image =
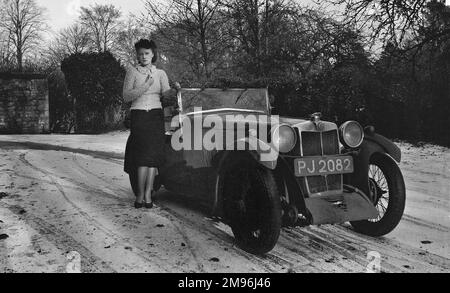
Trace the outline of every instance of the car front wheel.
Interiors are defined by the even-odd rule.
[[[264,254],[272,250],[276,244],[280,235],[281,223],[281,205],[280,196],[273,173],[245,156],[243,156],[239,159],[233,160],[227,168],[223,186],[224,206],[225,215],[227,222],[231,227],[236,240],[239,247],[248,252],[254,254]]]
[[[356,231],[369,236],[377,237],[385,235],[393,231],[400,221],[404,212],[406,196],[404,180],[398,165],[389,156],[382,154],[375,154],[370,158],[369,173],[369,185],[370,197],[373,203],[379,212],[379,216],[375,219],[371,219],[362,221],[350,222]]]

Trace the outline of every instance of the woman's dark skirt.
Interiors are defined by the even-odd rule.
[[[164,152],[165,136],[164,115],[162,109],[155,109],[150,111],[134,110],[131,111],[131,133],[128,139],[125,152],[125,156],[124,171],[129,174],[136,171],[138,167],[144,167],[159,168],[164,164],[165,156]]]

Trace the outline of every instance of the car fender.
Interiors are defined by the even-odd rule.
[[[261,165],[271,170],[275,170],[277,166],[279,155],[278,151],[272,146],[266,142],[255,137],[247,137],[235,140],[231,145],[227,145],[227,150],[231,149],[233,150],[237,149],[237,144],[245,144],[245,150],[249,152],[256,161]]]
[[[255,162],[267,169],[274,171],[277,167],[279,156],[278,152],[271,146],[265,142],[256,138],[247,138],[249,137],[240,139],[234,141],[232,145],[227,145],[227,149],[236,149],[237,143],[245,143],[245,151],[253,158]],[[222,191],[223,181],[223,176],[225,175],[224,168],[226,163],[236,151],[230,150],[226,150],[217,153],[213,159],[213,164],[217,170],[216,183],[212,216],[222,217],[223,199]]]
[[[399,163],[401,162],[401,149],[393,143],[393,142],[381,135],[373,133],[375,134],[366,136],[358,152],[353,155],[354,159],[354,172],[351,174],[344,175],[344,183],[358,188],[365,194],[369,194],[368,175],[370,158],[377,153],[383,154],[389,156],[393,160]]]
[[[212,162],[216,170],[216,178],[214,198],[213,202],[212,215],[214,217],[224,217],[223,210],[223,194],[224,178],[226,174],[226,164],[231,160],[233,155],[237,151],[230,151],[222,151],[217,153],[214,157]],[[250,151],[246,151],[256,162],[258,156],[256,152]]]
[[[275,175],[277,180],[277,184],[279,189],[283,196],[289,196],[289,203],[290,203],[297,207],[298,211],[305,216],[309,217],[309,212],[306,206],[305,197],[305,193],[297,182],[292,170],[290,170],[288,162],[280,156],[277,167],[275,171]]]
[[[375,133],[372,135],[367,135],[365,136],[365,140],[369,141],[377,145],[383,149],[385,153],[389,154],[397,163],[400,163],[402,158],[401,151],[399,147],[397,145],[387,138],[381,135]]]

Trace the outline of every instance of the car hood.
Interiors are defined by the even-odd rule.
[[[310,120],[305,119],[282,116],[268,115],[264,113],[256,111],[248,110],[223,109],[201,112],[188,116],[204,120],[208,117],[214,116],[219,117],[222,122],[223,120],[223,127],[227,123],[233,124],[246,123],[250,125],[257,124],[266,124],[270,125],[272,122],[276,124],[286,124],[296,128],[302,131],[324,131],[337,128],[336,124],[322,120],[320,124],[322,126],[318,128],[318,124],[314,123]],[[220,127],[218,124],[216,127]]]

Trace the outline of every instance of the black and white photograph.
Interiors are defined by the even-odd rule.
[[[275,275],[305,273],[450,273],[450,0],[0,0],[0,274],[42,273],[59,274],[120,273],[178,274],[171,287],[209,290],[220,288],[275,289]],[[208,278],[211,273],[223,276],[219,282]],[[247,274],[243,277],[226,277],[236,274]]]

